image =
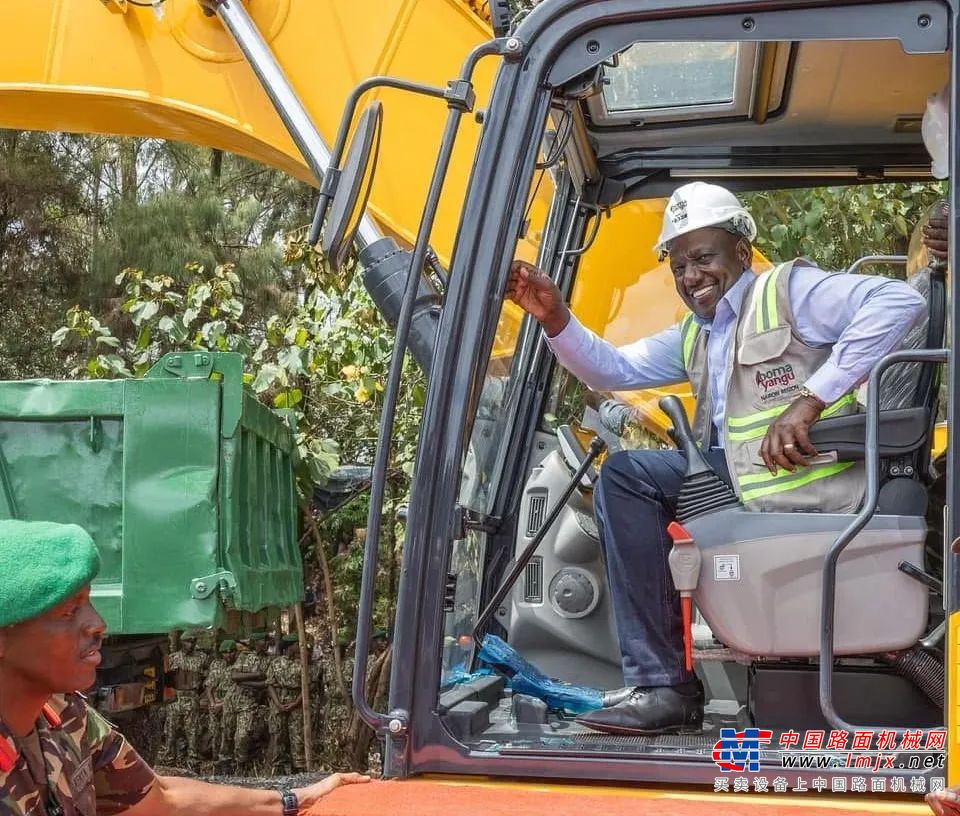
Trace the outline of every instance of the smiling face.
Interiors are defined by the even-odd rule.
[[[721,228],[710,227],[696,230],[678,237],[671,242],[669,249],[669,259],[677,290],[682,300],[698,317],[708,320],[713,320],[717,305],[723,296],[751,265],[751,250],[749,242],[745,238],[736,236]]]
[[[50,694],[66,693],[85,690],[95,683],[96,671],[101,659],[100,648],[106,625],[90,602],[90,590],[88,585],[73,596],[36,618],[0,630],[0,671],[17,674],[23,685]]]

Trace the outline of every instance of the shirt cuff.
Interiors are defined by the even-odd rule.
[[[805,386],[816,395],[825,403],[829,405],[853,389],[857,384],[851,380],[850,375],[841,370],[836,364],[828,360],[806,381]]]
[[[569,321],[559,333],[551,337],[544,334],[547,345],[556,355],[561,356],[577,351],[583,344],[587,333],[583,326],[571,312]]]

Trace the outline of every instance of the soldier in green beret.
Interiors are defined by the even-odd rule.
[[[113,813],[125,813],[131,816],[248,816],[284,812],[284,794],[290,793],[289,805],[306,809],[340,784],[367,780],[359,775],[335,775],[308,787],[289,792],[264,791],[213,785],[183,778],[157,776],[117,730],[92,709],[78,691],[94,685],[106,625],[91,603],[91,584],[101,566],[98,552],[90,536],[77,525],[0,520],[0,813],[6,816]]]

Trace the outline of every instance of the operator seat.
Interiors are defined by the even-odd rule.
[[[881,488],[877,513],[841,555],[836,574],[835,655],[871,654],[913,647],[926,629],[929,604],[927,587],[898,569],[901,561],[923,566],[927,482],[930,478],[929,453],[939,394],[938,366],[911,364],[907,372],[892,369],[882,381],[880,425]],[[695,602],[718,641],[745,655],[771,657],[813,657],[819,655],[821,574],[827,552],[852,519],[851,514],[757,513],[736,506],[683,521],[704,555]],[[929,308],[925,327],[916,327],[906,339],[904,347],[942,348],[946,310],[944,269],[924,266],[912,278],[912,284],[927,296]],[[865,458],[865,413],[821,420],[811,430],[811,440],[820,453],[835,451],[840,461]]]

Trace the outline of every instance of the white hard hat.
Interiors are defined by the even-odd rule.
[[[668,244],[679,236],[706,227],[724,227],[753,241],[757,234],[756,222],[732,192],[723,187],[698,181],[681,186],[670,197],[664,213],[662,230],[654,250],[662,260],[668,251]]]
[[[924,143],[932,159],[931,174],[938,179],[946,179],[949,173],[949,84],[942,89],[928,98],[926,109],[922,119],[921,130]]]

